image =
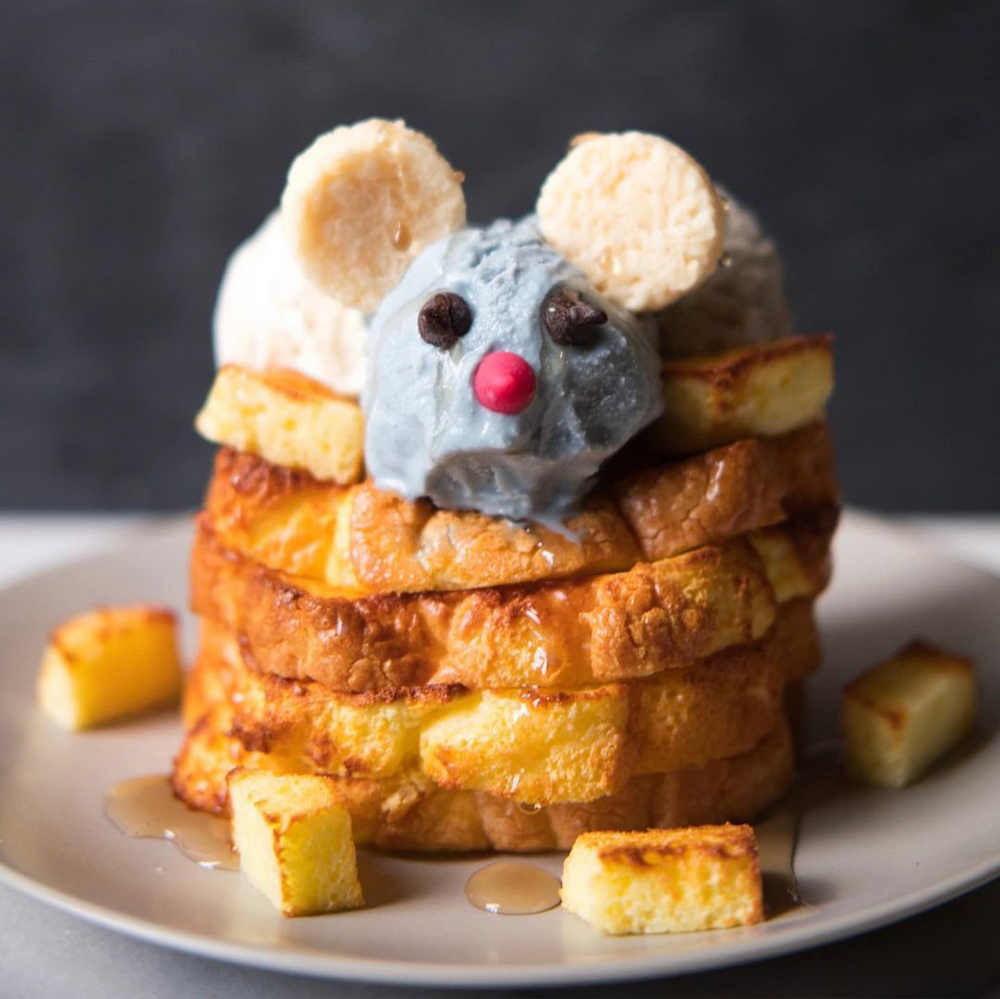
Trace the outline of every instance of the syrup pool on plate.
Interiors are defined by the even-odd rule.
[[[523,915],[540,913],[558,906],[561,900],[559,895],[560,883],[558,878],[538,865],[520,860],[500,860],[489,863],[475,871],[466,882],[465,890],[468,901],[478,908],[491,913],[506,915]]]
[[[175,843],[187,857],[202,866],[210,869],[239,870],[239,861],[231,846],[228,823],[225,819],[192,810],[173,795],[168,776],[156,775],[126,779],[110,790],[105,799],[105,814],[124,834],[138,838],[162,838]]]
[[[793,802],[781,805],[764,820],[753,825],[758,847],[760,868],[764,885],[764,898],[767,917],[773,918],[804,906],[794,868],[794,856],[801,816],[797,803]]]

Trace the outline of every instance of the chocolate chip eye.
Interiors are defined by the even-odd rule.
[[[453,293],[440,292],[432,296],[421,308],[418,319],[418,328],[421,338],[430,345],[446,350],[451,348],[470,329],[472,321],[471,311],[464,299]]]
[[[560,286],[553,289],[546,295],[541,307],[541,322],[551,337],[557,344],[565,346],[580,346],[586,344],[591,338],[594,327],[607,323],[608,317],[604,311],[581,300],[577,292]]]

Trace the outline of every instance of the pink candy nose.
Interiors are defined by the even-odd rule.
[[[504,351],[495,351],[488,354],[481,360],[474,373],[473,382],[474,393],[479,403],[491,411],[512,415],[520,412],[528,406],[535,394],[536,380],[533,368],[519,355]]]

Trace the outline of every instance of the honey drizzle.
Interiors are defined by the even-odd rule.
[[[210,869],[239,870],[238,856],[232,850],[229,833],[229,825],[226,820],[190,809],[173,795],[168,776],[157,775],[125,779],[110,790],[105,799],[105,815],[123,834],[137,838],[165,839],[172,842],[190,859],[200,866]]]
[[[766,819],[756,824],[754,828],[758,849],[760,868],[763,882],[765,909],[768,919],[805,907],[794,868],[794,858],[801,818],[801,809],[796,801],[780,806]]]
[[[812,907],[804,897],[795,870],[795,857],[803,816],[813,808],[835,797],[842,788],[840,753],[836,739],[813,745],[801,753],[799,760],[800,772],[795,784],[784,800],[767,813],[754,827],[757,840],[761,872],[763,877],[766,914],[768,918],[784,915],[794,910],[807,910]]]
[[[538,865],[518,860],[500,860],[485,865],[476,870],[468,879],[465,886],[466,897],[471,904],[487,912],[504,915],[524,915],[541,913],[560,905],[560,882],[553,874]]]

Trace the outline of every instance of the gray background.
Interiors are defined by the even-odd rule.
[[[832,410],[849,500],[887,509],[997,509],[1000,505],[995,396],[1000,369],[997,213],[1000,170],[1000,5],[993,3],[640,2],[353,2],[65,0],[6,0],[0,41],[0,316],[0,506],[10,508],[173,508],[198,502],[211,456],[189,425],[211,379],[209,318],[218,278],[228,252],[276,202],[290,158],[320,130],[369,115],[400,116],[434,136],[452,163],[466,171],[470,214],[477,220],[529,210],[540,182],[575,131],[638,128],[663,132],[691,150],[716,177],[757,208],[783,246],[801,331],[832,329],[838,334],[839,390]]]

